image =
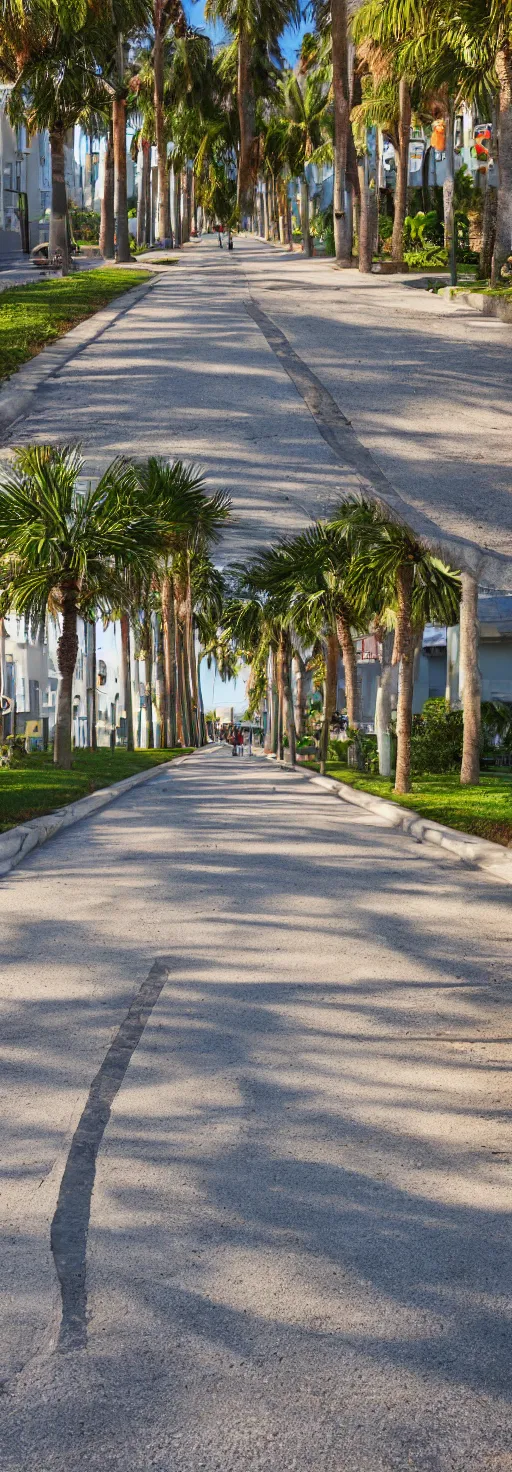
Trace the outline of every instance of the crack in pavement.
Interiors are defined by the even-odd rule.
[[[512,558],[505,554],[490,552],[466,538],[445,532],[427,516],[411,507],[395,489],[369,449],[364,444],[330,393],[317,376],[294,350],[285,334],[267,315],[255,300],[245,302],[246,312],[255,322],[309,410],[321,435],[333,452],[338,462],[355,470],[360,480],[361,492],[380,502],[384,508],[424,540],[447,562],[471,573],[481,585],[500,590],[512,590]]]
[[[115,1036],[93,1081],[69,1150],[51,1228],[51,1249],[60,1286],[62,1310],[57,1349],[61,1352],[85,1348],[87,1341],[87,1320],[86,1253],[91,1204],[99,1148],[110,1117],[113,1102],[122,1084],[132,1057],[139,1043],[153,1009],[168,978],[168,967],[161,961],[155,961],[147,978],[141,986]]]

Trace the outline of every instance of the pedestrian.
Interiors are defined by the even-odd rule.
[[[243,757],[244,751],[244,738],[242,729],[239,726],[237,733],[237,743],[240,756]]]
[[[223,248],[222,237],[222,228],[220,224],[215,228],[217,228],[218,234],[219,247],[222,249]]]
[[[233,728],[232,734],[230,738],[232,743],[232,754],[234,758],[237,754],[237,735],[236,728]]]

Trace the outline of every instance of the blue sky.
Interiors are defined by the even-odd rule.
[[[204,17],[204,0],[185,0],[185,8],[191,24],[198,28],[204,28],[211,36],[213,40],[218,42],[222,41],[223,28],[205,24]],[[290,64],[294,64],[302,34],[309,27],[302,21],[300,27],[296,29],[288,28],[283,35],[281,42],[281,47],[285,58]]]

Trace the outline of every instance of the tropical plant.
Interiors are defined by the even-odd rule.
[[[161,560],[158,574],[160,591],[165,679],[165,745],[174,746],[178,735],[183,745],[200,745],[202,740],[195,640],[194,581],[197,590],[201,586],[201,599],[206,598],[205,571],[207,554],[218,540],[229,517],[231,504],[228,496],[221,491],[209,496],[205,493],[203,476],[194,468],[179,461],[171,462],[159,457],[151,457],[137,467],[142,494],[142,504],[149,506],[159,526]],[[197,581],[202,566],[202,584]],[[211,577],[209,599],[213,597]]]
[[[280,109],[283,132],[283,143],[290,172],[295,177],[299,177],[301,190],[301,229],[304,255],[311,256],[310,215],[310,200],[307,173],[307,166],[319,153],[328,133],[330,110],[327,85],[314,74],[299,78],[292,72],[288,72],[280,83],[277,92],[277,105]]]
[[[299,0],[242,0],[206,0],[205,13],[206,20],[222,20],[232,38],[236,59],[236,92],[239,118],[238,205],[241,216],[252,214],[252,196],[258,168],[258,135],[256,117],[256,107],[260,77],[269,76],[269,65],[281,64],[279,40],[287,25],[299,24],[300,12]]]
[[[60,676],[54,748],[54,762],[68,769],[71,761],[72,684],[78,648],[77,617],[89,618],[98,607],[108,609],[120,599],[123,578],[128,569],[136,577],[146,577],[160,540],[157,522],[141,507],[137,481],[132,466],[120,459],[113,462],[95,487],[80,488],[83,461],[78,446],[34,445],[17,449],[13,465],[0,482],[0,553],[9,604],[17,612],[41,622],[48,611],[60,617],[61,629],[56,652]]]
[[[354,557],[346,580],[356,606],[366,608],[371,599],[378,601],[382,610],[395,609],[395,630],[393,663],[399,665],[399,685],[397,715],[397,750],[395,792],[402,794],[411,790],[411,736],[415,649],[420,647],[426,621],[449,624],[457,622],[461,587],[459,574],[448,568],[417,539],[404,524],[390,519],[378,504],[364,499],[349,498],[341,505],[333,524],[347,536]]]

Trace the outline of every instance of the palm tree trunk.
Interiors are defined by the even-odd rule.
[[[359,190],[359,272],[366,274],[371,273],[373,258],[373,221],[368,184],[368,165],[366,155],[358,160]]]
[[[183,745],[188,746],[192,745],[191,738],[189,703],[187,688],[187,676],[184,643],[184,630],[178,621],[177,630],[177,655],[179,702],[179,724],[181,728],[181,738]]]
[[[288,633],[282,633],[282,681],[283,695],[284,717],[288,742],[287,764],[296,767],[296,738],[291,681],[291,650],[290,639]]]
[[[133,715],[132,700],[131,671],[130,636],[130,625],[128,615],[124,614],[120,619],[121,647],[121,674],[126,724],[126,748],[129,752],[134,750]]]
[[[306,713],[306,694],[305,689],[306,667],[305,663],[300,654],[296,652],[294,657],[295,669],[296,693],[296,699],[295,722],[297,737],[299,740],[305,735]]]
[[[115,209],[117,252],[117,261],[123,263],[130,262],[129,231],[127,209],[127,163],[126,140],[126,99],[122,97],[115,97],[113,104],[113,131],[114,153],[115,189]]]
[[[169,178],[167,166],[167,143],[165,133],[164,98],[164,41],[161,29],[157,25],[155,32],[153,55],[155,131],[158,171],[158,238],[162,244],[169,240],[170,234],[169,190]]]
[[[199,690],[197,675],[197,664],[195,646],[195,635],[192,611],[189,603],[187,609],[187,619],[186,630],[188,662],[190,678],[192,713],[193,730],[197,746],[202,746],[201,735]]]
[[[145,608],[142,619],[145,696],[146,722],[146,749],[154,749],[153,705],[152,700],[153,666],[152,634],[151,617],[149,611]]]
[[[57,645],[57,663],[61,677],[58,689],[56,720],[54,740],[54,763],[68,771],[71,766],[72,699],[73,679],[78,650],[76,589],[65,589],[62,594],[62,629]]]
[[[239,30],[238,41],[237,97],[240,132],[240,146],[238,168],[237,198],[241,216],[251,213],[254,182],[255,120],[255,103],[254,88],[251,70],[251,43],[242,25]]]
[[[279,760],[284,761],[284,700],[283,677],[283,652],[282,639],[280,639],[277,651],[276,660],[277,684],[278,709],[277,724],[277,753]]]
[[[301,228],[303,247],[303,253],[307,258],[311,258],[311,243],[309,213],[309,191],[305,172],[300,179],[300,199],[301,221]]]
[[[382,632],[381,643],[382,652],[380,677],[376,696],[375,717],[375,728],[378,750],[380,776],[391,777],[391,728],[392,702],[395,668],[392,663],[392,657],[394,637],[393,633]]]
[[[174,167],[171,167],[170,185],[171,195],[171,228],[173,239],[174,247],[178,247],[181,243],[179,225],[179,211],[178,188],[178,182]]]
[[[146,138],[142,138],[140,145],[141,162],[139,195],[137,201],[137,246],[149,245],[148,224],[148,191],[150,168],[150,143]]]
[[[352,241],[350,212],[346,208],[348,140],[350,124],[350,107],[348,73],[347,0],[331,0],[332,63],[333,71],[334,137],[334,164],[333,209],[336,263],[341,266],[351,265]]]
[[[279,747],[279,692],[277,680],[277,659],[274,655],[275,666],[275,676],[272,691],[272,728],[271,726],[272,736],[271,749],[273,755],[277,755]]]
[[[356,727],[359,720],[359,705],[357,675],[357,663],[354,643],[351,632],[350,621],[345,613],[338,613],[337,618],[337,633],[343,660],[345,679],[345,690],[348,722],[351,727]]]
[[[496,237],[492,267],[492,284],[498,284],[501,278],[501,268],[510,256],[512,249],[512,44],[505,42],[499,51],[496,60],[496,68],[499,84],[498,139],[498,153],[499,183],[497,205]]]
[[[101,202],[101,216],[99,241],[100,251],[104,259],[114,259],[114,163],[113,132],[112,123],[110,123],[108,132],[104,163],[103,196]]]
[[[52,194],[51,192],[51,208],[49,242],[49,261],[57,255],[62,261],[62,273],[68,275],[69,267],[68,228],[67,223],[67,193],[65,179],[65,169],[64,146],[65,131],[62,125],[51,130],[50,137]]]
[[[479,651],[478,585],[474,577],[467,573],[461,573],[462,593],[460,608],[460,661],[461,689],[463,704],[463,749],[460,781],[464,785],[478,785],[480,780],[481,685],[478,659]]]
[[[160,614],[156,612],[155,617],[155,701],[158,718],[159,730],[159,748],[165,748],[165,687],[162,632],[162,626]]]
[[[397,752],[395,786],[394,791],[399,794],[407,794],[411,788],[411,744],[414,662],[414,645],[412,625],[412,595],[414,572],[413,563],[401,564],[397,576],[398,611],[395,639],[395,659],[399,659],[399,685],[397,709]]]
[[[97,655],[96,632],[96,619],[90,620],[91,638],[91,685],[92,687],[90,744],[93,751],[97,751]]]
[[[455,227],[454,212],[454,191],[455,187],[454,172],[454,136],[455,114],[453,102],[450,98],[448,113],[446,120],[446,174],[443,186],[444,229],[444,242],[448,252],[451,285],[456,285],[457,280]]]
[[[495,248],[497,215],[498,192],[496,188],[490,187],[486,179],[484,190],[484,198],[482,228],[482,238],[479,262],[479,276],[485,280],[491,277],[493,257]]]
[[[391,255],[394,262],[403,262],[403,232],[404,222],[407,211],[407,198],[410,132],[411,126],[411,97],[408,83],[403,76],[399,82],[399,110],[398,143],[396,166],[396,184],[394,206],[394,218]]]
[[[326,659],[326,670],[324,686],[324,707],[320,749],[320,773],[325,776],[328,752],[330,725],[336,706],[337,684],[337,671],[339,647],[337,634],[335,630],[331,630],[327,636]]]
[[[169,574],[165,573],[162,581],[161,598],[163,630],[164,666],[166,691],[165,710],[165,734],[166,745],[171,749],[176,746],[177,732],[177,724],[176,647],[176,630],[173,586]]]

